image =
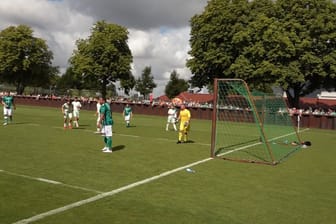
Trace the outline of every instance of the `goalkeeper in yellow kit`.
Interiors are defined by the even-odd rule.
[[[185,105],[182,104],[181,107],[179,114],[178,120],[180,121],[179,133],[177,145],[178,144],[189,141],[188,140],[188,133],[190,129],[190,122],[191,114],[189,110],[187,109],[186,109]],[[182,139],[183,137],[183,141]]]

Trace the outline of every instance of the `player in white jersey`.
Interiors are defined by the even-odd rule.
[[[73,111],[73,122],[76,127],[79,127],[79,122],[78,124],[79,118],[79,112],[82,106],[80,102],[76,96],[73,102],[72,101]]]
[[[99,134],[103,132],[102,131],[103,127],[101,127],[100,120],[100,111],[101,105],[99,99],[97,99],[96,110],[95,116],[97,116],[97,120],[96,124],[97,130],[95,133]]]
[[[170,130],[169,129],[169,124],[172,124],[173,126],[175,131],[177,131],[176,124],[177,112],[176,108],[172,105],[169,106],[168,115],[166,127],[166,131]]]
[[[67,102],[62,105],[61,109],[64,119],[64,124],[63,126],[65,130],[67,127],[71,129],[72,127],[72,105],[70,99],[68,99]]]

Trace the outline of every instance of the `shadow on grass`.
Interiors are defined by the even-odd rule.
[[[123,150],[125,147],[125,145],[119,145],[114,147],[113,146],[112,151],[116,151]]]
[[[81,124],[78,126],[83,127],[88,127],[92,125],[85,124]]]
[[[137,126],[135,125],[128,125],[130,126],[126,126],[126,128],[133,128]]]
[[[189,140],[184,143],[195,143],[195,141],[191,140]]]

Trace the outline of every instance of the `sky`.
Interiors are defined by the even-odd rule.
[[[191,76],[191,72],[185,65],[188,57],[190,34],[190,20],[193,15],[202,13],[208,1],[206,0],[86,0],[0,0],[0,29],[2,30],[10,26],[22,24],[30,26],[34,32],[34,36],[46,40],[50,50],[54,53],[53,65],[58,66],[63,74],[68,65],[68,59],[70,58],[75,47],[75,41],[81,38],[87,38],[90,34],[93,24],[100,20],[120,25],[126,27],[129,32],[129,38],[128,43],[133,56],[132,72],[135,77],[139,77],[146,66],[151,66],[152,70],[152,74],[157,85],[153,92],[155,97],[163,95],[165,86],[169,80],[170,75],[173,70],[176,70],[180,77],[189,80]]]

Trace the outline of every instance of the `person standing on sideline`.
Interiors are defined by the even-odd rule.
[[[188,140],[188,133],[190,129],[190,124],[191,114],[189,110],[187,109],[186,108],[184,104],[181,105],[181,111],[180,109],[178,120],[180,121],[179,134],[177,144],[178,144],[185,142],[185,144]],[[182,139],[183,137],[183,141]]]
[[[12,122],[13,116],[13,108],[15,111],[16,107],[14,101],[14,97],[10,95],[10,91],[7,91],[5,96],[2,97],[2,105],[4,106],[3,111],[4,117],[4,121],[3,125],[7,125],[10,122]]]
[[[68,127],[70,129],[72,129],[72,107],[73,107],[71,103],[71,100],[70,99],[66,99],[68,100],[62,105],[61,110],[64,118],[64,122],[63,126],[65,130]],[[68,122],[68,126],[67,125]]]
[[[103,127],[100,128],[99,126],[100,118],[100,108],[101,106],[99,98],[98,97],[96,107],[96,111],[95,116],[97,116],[97,120],[96,124],[97,130],[95,133],[100,134],[103,132],[103,130],[102,132]]]
[[[166,127],[166,131],[170,130],[169,129],[169,124],[172,124],[173,126],[175,131],[177,131],[176,125],[177,111],[175,107],[171,104],[169,107],[168,112],[168,117]]]
[[[126,104],[126,105],[123,111],[123,116],[126,123],[126,127],[130,127],[130,120],[131,120],[133,115],[131,107],[130,108],[129,104]]]
[[[75,126],[76,127],[78,128],[79,126],[79,122],[78,124],[79,118],[79,112],[82,106],[80,102],[76,96],[73,102],[72,101],[73,113],[73,122]]]
[[[100,96],[99,101],[101,105],[99,113],[100,113],[100,117],[98,125],[99,128],[101,128],[103,124],[104,128],[103,129],[104,133],[104,139],[105,147],[101,150],[104,152],[108,153],[112,153],[112,128],[113,122],[112,115],[109,103],[107,103],[105,98],[101,97]]]

